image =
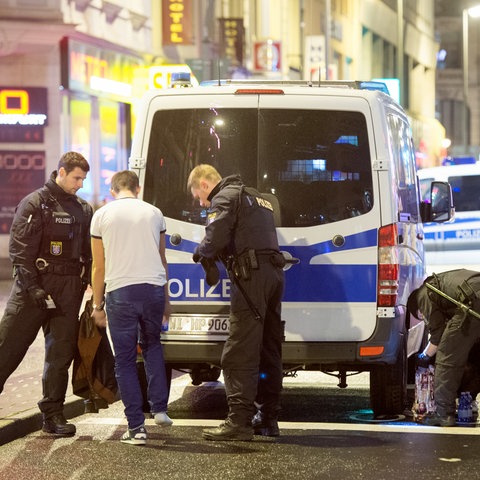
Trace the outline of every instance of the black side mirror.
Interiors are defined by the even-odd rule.
[[[455,214],[455,207],[454,209],[452,190],[450,184],[446,182],[433,181],[431,185],[430,196],[429,201],[422,202],[420,206],[421,216],[423,222],[435,222],[440,223],[447,222],[453,219]]]

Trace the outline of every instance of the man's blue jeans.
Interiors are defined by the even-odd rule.
[[[152,413],[167,412],[168,390],[162,346],[160,342],[161,327],[165,303],[164,287],[150,284],[137,284],[120,288],[108,293],[106,297],[106,309],[110,333],[113,344],[115,357],[115,372],[128,423],[129,429],[134,429],[144,424],[143,398],[136,367],[137,355],[137,342],[142,349],[148,386],[148,398]]]

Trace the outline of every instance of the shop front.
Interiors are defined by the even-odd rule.
[[[134,76],[135,70],[144,66],[144,59],[139,55],[89,41],[68,37],[61,41],[61,81],[62,109],[61,134],[63,151],[73,150],[81,153],[89,160],[91,171],[82,190],[82,196],[96,208],[112,198],[109,192],[111,176],[117,171],[128,168],[128,158],[130,149],[132,130],[134,122],[132,105]]]

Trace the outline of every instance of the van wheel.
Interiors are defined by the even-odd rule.
[[[218,367],[208,365],[192,369],[190,373],[191,381],[192,379],[192,384],[197,386],[204,382],[216,382],[220,376],[222,370]]]
[[[405,407],[407,384],[407,371],[406,340],[403,338],[396,364],[392,365],[376,366],[370,373],[370,398],[371,406],[375,419],[384,416],[403,414]]]

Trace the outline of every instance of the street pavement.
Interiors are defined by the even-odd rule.
[[[349,377],[347,390],[337,388],[338,379],[318,372],[300,372],[296,378],[285,378],[283,401],[285,413],[280,420],[281,436],[276,438],[257,437],[251,442],[207,442],[202,437],[202,428],[219,425],[227,410],[222,380],[193,387],[189,375],[174,371],[168,412],[174,421],[172,428],[160,428],[149,418],[145,419],[149,438],[146,447],[127,446],[119,441],[127,426],[121,400],[96,413],[84,413],[84,400],[67,391],[65,414],[77,428],[77,435],[67,438],[56,438],[41,431],[41,418],[36,404],[41,396],[41,378],[43,363],[43,337],[40,333],[21,364],[8,380],[0,397],[0,480],[73,480],[138,479],[199,480],[275,479],[279,480],[358,479],[374,477],[378,480],[387,479],[419,478],[423,480],[478,478],[479,451],[477,447],[480,431],[477,424],[465,427],[442,428],[420,426],[403,417],[386,422],[374,421],[369,410],[368,373]],[[0,285],[0,313],[3,313],[12,280],[1,280]]]
[[[0,447],[0,480],[20,479],[31,480],[131,480],[143,479],[194,480],[290,480],[359,479],[394,480],[408,478],[431,480],[478,478],[479,451],[477,447],[480,429],[464,427],[441,428],[420,426],[408,421],[381,423],[358,420],[368,402],[368,389],[354,386],[346,390],[336,388],[319,373],[303,376],[309,372],[300,372],[296,379],[287,378],[282,402],[289,421],[280,421],[281,436],[277,437],[257,437],[251,442],[212,442],[202,439],[202,428],[217,426],[224,417],[226,409],[225,393],[221,382],[213,382],[199,386],[192,386],[187,374],[173,379],[169,411],[175,425],[169,428],[161,428],[146,418],[148,441],[145,447],[126,445],[119,441],[127,426],[121,402],[117,402],[98,412],[80,415],[71,420],[77,426],[77,435],[67,438],[54,438],[37,430]],[[344,408],[345,395],[352,395],[348,403],[357,415],[346,415],[343,421],[329,421],[328,414]],[[312,420],[326,417],[326,421]]]

